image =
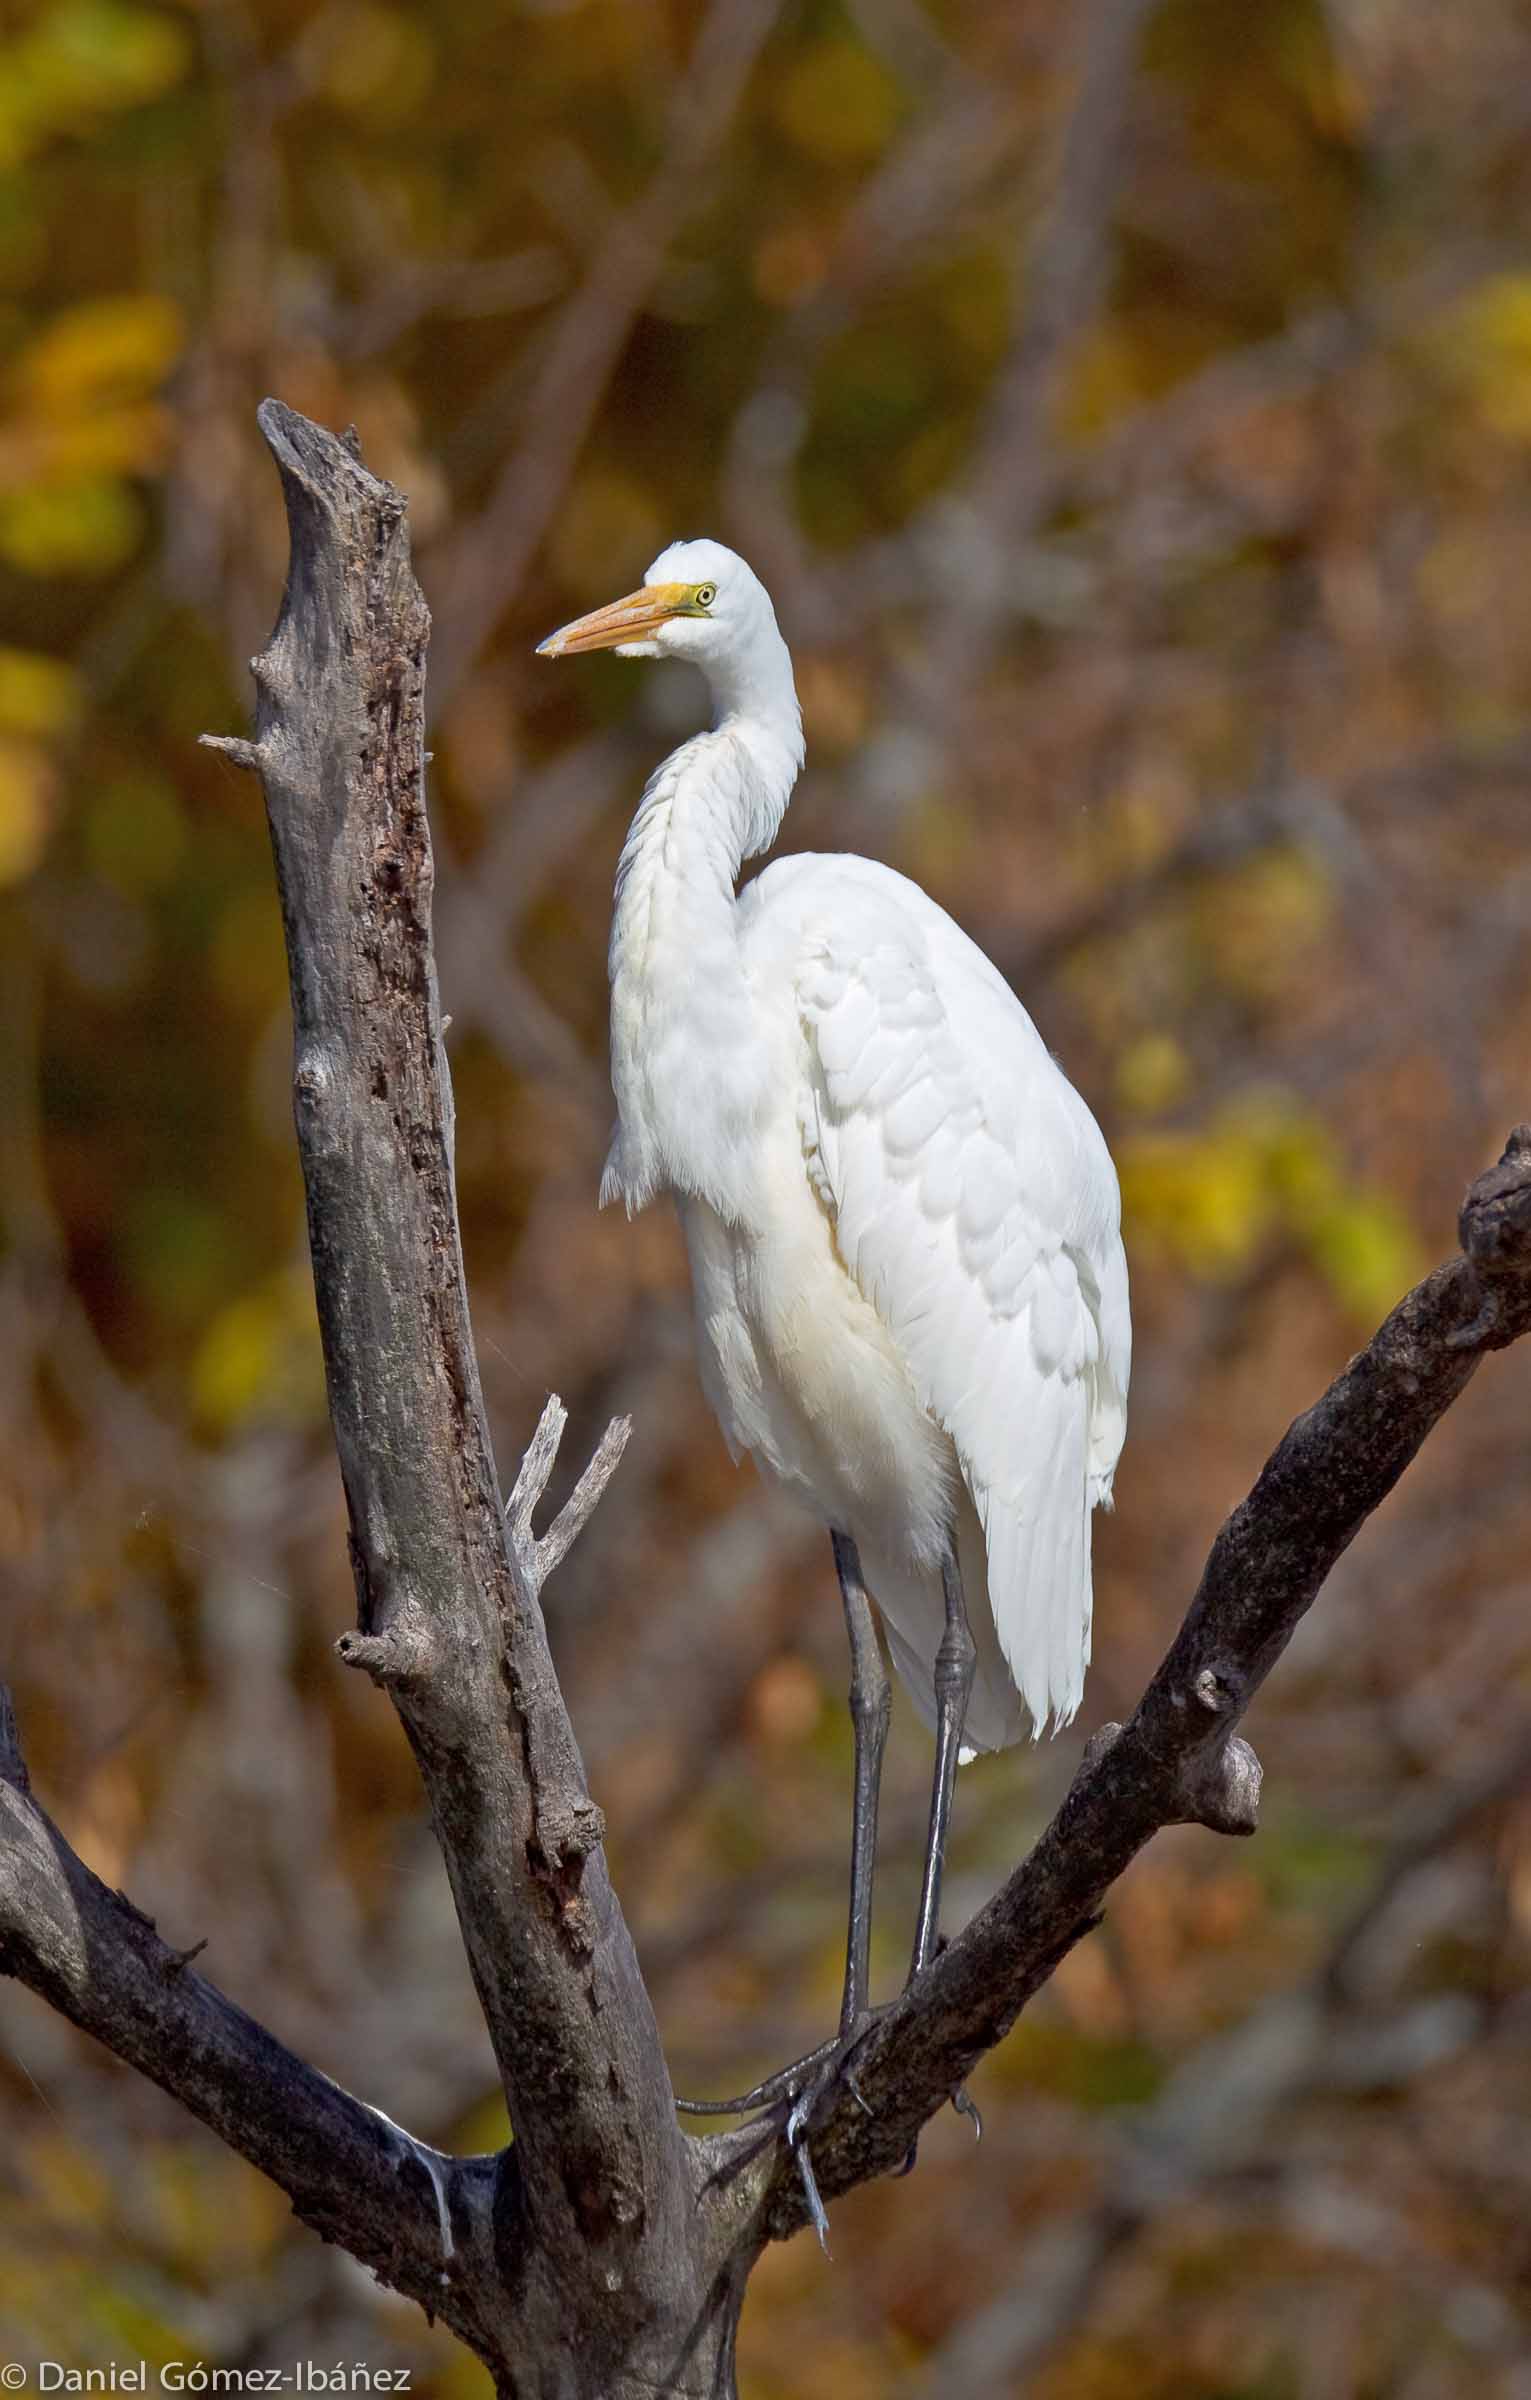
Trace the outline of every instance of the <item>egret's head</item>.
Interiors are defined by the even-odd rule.
[[[769,595],[743,558],[711,539],[671,543],[653,562],[640,589],[559,629],[539,645],[539,654],[556,657],[608,647],[629,658],[685,657],[714,670],[735,667],[756,651],[781,644]]]

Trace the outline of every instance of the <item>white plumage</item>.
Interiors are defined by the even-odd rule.
[[[1101,1133],[996,968],[917,886],[885,867],[851,856],[789,856],[735,894],[740,864],[774,839],[803,755],[790,661],[765,592],[744,562],[714,542],[676,543],[654,562],[642,591],[550,637],[549,653],[598,647],[691,657],[707,671],[717,707],[713,729],[684,744],[650,779],[621,857],[611,942],[612,1068],[619,1118],[601,1193],[635,1211],[662,1189],[675,1194],[689,1247],[704,1381],[727,1438],[857,1545],[900,1672],[926,1719],[934,1720],[933,1665],[944,1625],[941,1555],[954,1536],[977,1658],[963,1735],[967,1755],[1070,1718],[1079,1703],[1091,1641],[1090,1511],[1108,1500],[1124,1432],[1131,1335],[1116,1177]]]

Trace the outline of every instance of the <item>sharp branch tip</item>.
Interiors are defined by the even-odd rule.
[[[249,771],[258,772],[263,764],[263,754],[259,746],[242,737],[226,737],[203,733],[199,738],[199,745],[222,753],[238,766]]]

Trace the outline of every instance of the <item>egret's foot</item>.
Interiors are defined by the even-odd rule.
[[[886,2006],[865,2011],[847,2032],[837,2033],[791,2064],[776,2071],[744,2093],[725,2100],[698,2100],[676,2097],[674,2104],[679,2113],[699,2115],[744,2115],[765,2112],[785,2102],[795,2105],[813,2081],[824,2076],[813,2101],[840,2075],[859,2102],[862,2096],[847,2071],[849,2061],[869,2030],[887,2011]]]
[[[841,2083],[865,2113],[872,2113],[854,2076],[854,2056],[867,2033],[885,2010],[868,2010],[847,2032],[840,2033],[744,2093],[724,2102],[676,2100],[677,2110],[695,2114],[765,2114],[786,2104],[785,2136],[794,2157],[810,2218],[823,2248],[828,2254],[828,2221],[809,2152],[807,2134],[822,2100]]]
[[[859,2087],[854,2070],[855,2053],[882,2011],[869,2011],[824,2050],[794,2096],[785,2127],[785,2135],[795,2161],[809,2215],[826,2256],[829,2252],[827,2215],[817,2184],[807,2138],[819,2103],[841,2084],[867,2116],[872,2112]]]
[[[819,2192],[806,2138],[819,2102],[838,2085],[843,2085],[866,2115],[874,2114],[855,2080],[854,2055],[875,2018],[871,2014],[833,2045],[794,2098],[785,2127],[786,2138],[793,2152],[810,2217],[827,2256],[829,2250],[827,2215]],[[975,2142],[982,2139],[982,2117],[963,2084],[949,2094],[953,2110],[973,2123]],[[918,2159],[918,2135],[895,2174],[898,2178],[911,2173]]]
[[[959,2085],[949,2095],[951,2104],[956,2112],[973,2123],[975,2144],[982,2139],[983,2126],[980,2112],[963,2085]],[[917,2163],[918,2147],[917,2135],[899,2168],[895,2172],[895,2179],[908,2175]]]
[[[776,2071],[746,2092],[724,2100],[696,2100],[676,2096],[674,2104],[679,2113],[711,2116],[746,2115],[767,2111],[783,2102],[794,2102],[809,2077],[839,2049],[842,2037],[836,2035],[788,2066]]]

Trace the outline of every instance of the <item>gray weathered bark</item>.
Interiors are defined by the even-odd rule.
[[[390,1692],[425,1784],[516,2137],[499,2156],[456,2160],[427,2148],[295,2057],[220,1993],[73,1854],[32,1797],[9,1703],[0,1690],[0,1964],[169,2091],[288,2192],[299,2215],[453,2327],[510,2395],[577,2400],[731,2394],[737,2313],[759,2251],[805,2222],[804,2194],[777,2119],[696,2141],[677,2128],[664,2058],[545,1638],[539,1590],[599,1499],[627,1432],[613,1425],[560,1519],[539,1539],[531,1528],[563,1427],[552,1402],[503,1509],[479,1387],[457,1234],[450,1095],[431,946],[431,853],[423,797],[423,689],[428,617],[410,567],[403,501],[343,444],[271,401],[260,413],[286,492],[293,556],[278,628],[256,665],[256,739],[217,744],[265,782],[292,975],[295,1107],[330,1402],[348,1505],[360,1624],[338,1649]],[[1096,1735],[1058,1815],[1007,1884],[870,2033],[857,2065],[862,2105],[831,2092],[810,2134],[817,2179],[827,2199],[900,2163],[911,2139],[1096,1918],[1108,1886],[1160,1825],[1193,1820],[1229,1834],[1253,1831],[1261,1770],[1235,1727],[1337,1559],[1484,1357],[1531,1327],[1531,1128],[1521,1128],[1463,1207],[1462,1254],[1418,1286],[1281,1444],[1216,1541],[1184,1626],[1128,1725]]]

